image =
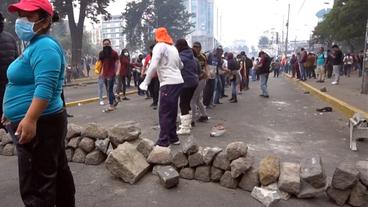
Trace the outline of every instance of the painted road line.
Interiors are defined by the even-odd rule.
[[[322,92],[318,89],[305,82],[301,81],[297,80],[299,81],[295,81],[300,85],[307,91],[311,94],[318,97],[323,100],[323,101],[328,103],[335,108],[341,112],[345,117],[350,118],[356,113],[359,112],[363,114],[368,118],[368,112],[366,112],[343,101],[339,99],[324,92]],[[283,74],[290,79],[291,79],[291,75],[287,74]]]
[[[99,101],[99,97],[94,97],[96,98],[92,98],[80,100],[66,103],[66,107],[70,107],[79,106],[85,104],[91,103]],[[138,92],[136,91],[130,91],[126,93],[126,95],[130,95],[135,94]],[[107,97],[105,96],[102,98],[107,99]]]

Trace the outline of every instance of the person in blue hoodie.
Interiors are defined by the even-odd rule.
[[[190,112],[190,103],[194,93],[199,81],[199,74],[197,62],[195,58],[192,50],[185,39],[177,40],[175,45],[178,50],[180,58],[184,66],[181,72],[184,82],[183,89],[180,96],[180,102],[179,104],[181,112],[181,116],[180,117],[181,123],[177,132],[178,135],[189,134],[191,133],[191,129],[192,115]]]

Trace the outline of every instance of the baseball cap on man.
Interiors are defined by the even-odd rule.
[[[35,11],[40,10],[40,9],[45,11],[51,16],[53,16],[54,12],[53,13],[53,8],[49,0],[21,0],[17,3],[16,3],[9,5],[8,10],[10,12],[24,11],[31,12]]]

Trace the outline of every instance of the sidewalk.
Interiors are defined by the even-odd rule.
[[[66,83],[64,86],[65,87],[69,87],[81,85],[88,84],[92,84],[97,83],[97,77],[93,77],[92,75],[92,77],[88,77],[76,79],[73,79],[70,83]]]
[[[357,76],[355,73],[351,77],[341,76],[339,85],[331,85],[332,79],[326,79],[324,83],[317,83],[315,78],[309,79],[304,82],[298,81],[306,90],[311,92],[309,89],[313,90],[314,93],[322,99],[327,102],[326,105],[331,104],[347,116],[351,118],[351,115],[357,111],[362,111],[368,114],[368,95],[362,94],[360,92],[362,82],[362,78]],[[326,86],[327,92],[321,92],[320,89]],[[287,75],[289,78],[291,77]]]

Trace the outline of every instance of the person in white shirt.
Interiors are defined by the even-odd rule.
[[[353,65],[354,60],[352,55],[349,53],[346,55],[345,56],[343,60],[344,64],[344,75],[350,77],[350,75]]]
[[[178,109],[178,100],[182,90],[184,81],[181,74],[181,69],[183,68],[183,64],[179,56],[178,50],[173,45],[173,41],[166,28],[161,27],[155,30],[155,38],[157,43],[153,49],[151,63],[146,73],[146,76],[144,80],[140,85],[141,89],[146,91],[155,73],[157,72],[160,84],[160,94],[159,115],[160,131],[159,138],[155,144],[166,148],[167,147],[172,144],[180,144],[180,142],[176,132],[177,129],[176,124]]]

